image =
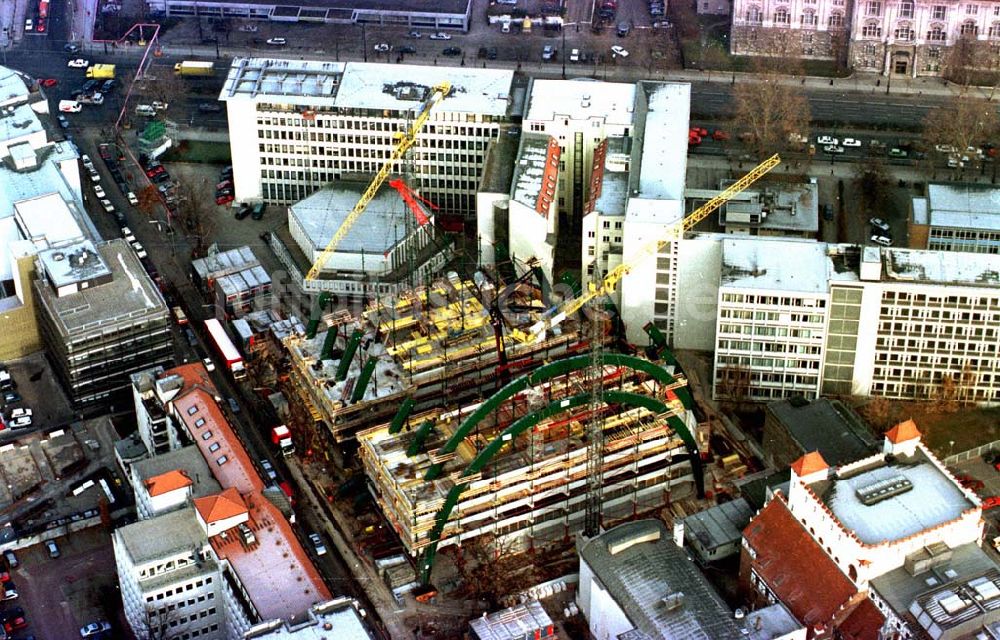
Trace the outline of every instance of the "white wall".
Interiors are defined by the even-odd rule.
[[[707,234],[684,240],[678,244],[677,264],[678,291],[683,292],[682,303],[675,305],[675,335],[674,346],[678,349],[690,349],[708,351],[714,349],[719,284],[721,274],[723,234]]]
[[[495,249],[495,243],[497,239],[496,228],[496,222],[494,214],[494,208],[502,203],[509,201],[509,195],[502,193],[493,193],[481,192],[476,195],[476,216],[478,240],[480,256],[480,263],[485,266],[493,266],[496,260]]]
[[[634,628],[624,613],[593,573],[589,566],[581,557],[580,572],[580,590],[577,597],[577,602],[588,621],[591,634],[597,640],[616,640],[619,635]]]
[[[553,282],[553,273],[555,246],[548,243],[549,230],[554,225],[556,216],[554,211],[548,218],[541,215],[533,208],[527,207],[515,201],[510,201],[509,222],[510,236],[509,251],[518,264],[526,262],[531,258],[537,259],[546,278],[549,282]]]
[[[233,180],[235,187],[234,196],[237,201],[261,199],[260,156],[258,149],[256,114],[255,104],[248,100],[230,100],[225,103],[230,134],[230,142],[233,171]],[[244,136],[239,134],[245,132]]]

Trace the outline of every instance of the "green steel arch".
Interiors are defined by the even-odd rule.
[[[506,385],[467,418],[440,451],[445,453],[452,452],[477,423],[503,402],[528,386],[590,365],[592,357],[586,355],[570,358],[546,365]],[[493,439],[473,460],[463,472],[461,477],[466,477],[482,470],[507,442],[543,420],[568,409],[584,405],[590,401],[590,393],[552,401],[546,408],[519,418]],[[469,483],[457,483],[449,492],[439,512],[431,533],[432,542],[424,554],[421,571],[422,582],[428,585],[438,545],[449,516]],[[621,354],[603,354],[602,364],[613,364],[643,371],[661,383],[668,384],[675,381],[666,370],[647,360]],[[704,486],[700,456],[694,439],[683,420],[676,415],[669,415],[667,421],[684,442],[688,450],[699,497],[703,496]],[[625,392],[609,390],[602,393],[602,400],[611,403],[643,407],[657,414],[668,412],[668,407],[656,398]],[[435,464],[428,471],[424,479],[431,480],[437,477],[441,470],[441,464]],[[691,409],[691,396],[686,393],[680,397],[686,409]]]
[[[441,454],[452,453],[477,424],[510,398],[531,386],[561,375],[591,366],[591,355],[581,355],[560,360],[544,365],[536,370],[509,383],[497,392],[466,418],[452,436],[440,450]],[[623,354],[603,354],[601,363],[627,367],[645,373],[662,384],[672,384],[675,380],[664,368],[648,360]],[[697,446],[692,435],[683,423],[678,431],[693,457],[697,457]],[[429,481],[439,477],[444,463],[435,463],[429,467],[424,478]],[[685,408],[690,410],[692,403],[690,394],[685,391],[677,394]]]

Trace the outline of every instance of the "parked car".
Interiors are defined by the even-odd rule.
[[[234,201],[234,196],[231,194],[226,194],[224,195],[217,195],[215,199],[216,204],[222,206],[230,203]]]
[[[101,84],[100,91],[101,93],[106,94],[108,93],[115,87],[116,83],[115,79],[111,78],[106,80]]]
[[[273,481],[277,480],[278,476],[272,464],[269,460],[265,458],[260,460],[260,464],[266,475],[268,479]]]
[[[13,391],[9,391],[3,393],[3,400],[5,404],[9,404],[17,402],[21,402],[22,398],[19,393]]]
[[[416,54],[417,51],[415,47],[411,45],[404,45],[398,48],[398,52],[401,54]]]
[[[308,537],[313,546],[315,552],[317,556],[321,556],[326,554],[327,550],[324,543],[323,543],[322,539],[318,533],[313,532],[308,535]]]
[[[110,214],[115,212],[115,208],[113,204],[107,199],[101,199],[100,202],[105,211]]]
[[[98,198],[105,198],[106,194],[102,186],[98,184],[93,187],[95,194]]]
[[[611,51],[613,55],[621,57],[628,57],[629,53],[625,48],[617,45],[611,47]]]
[[[429,38],[432,40],[443,40],[447,41],[452,39],[452,36],[450,34],[442,32],[437,32],[430,35]]]
[[[857,139],[848,137],[841,142],[842,146],[847,147],[857,148],[862,146],[862,142]]]
[[[89,61],[81,58],[71,60],[67,62],[67,67],[72,68],[85,68],[89,66]]]
[[[249,216],[251,211],[251,207],[246,203],[242,203],[234,215],[235,220],[240,220],[244,219]]]
[[[273,46],[286,46],[287,42],[286,38],[280,37],[276,37],[274,38],[270,38],[266,40],[266,44]]]
[[[544,45],[542,52],[542,59],[545,61],[550,61],[554,59],[556,52],[555,48],[551,45]]]
[[[90,623],[80,628],[80,634],[81,638],[85,638],[92,637],[111,630],[111,626],[109,622],[104,620]]]
[[[236,414],[240,413],[240,407],[237,401],[232,397],[227,397],[227,403],[229,406],[232,413]]]
[[[894,147],[889,150],[888,155],[895,158],[904,158],[908,157],[908,152],[904,150],[897,147]]]
[[[198,106],[198,111],[205,113],[217,113],[222,111],[221,105],[214,103],[200,103]]]
[[[457,47],[446,47],[442,52],[443,55],[447,57],[456,57],[461,55],[461,49]]]
[[[261,220],[263,216],[266,209],[266,204],[263,202],[259,202],[254,205],[252,209],[251,216],[253,220]]]
[[[3,554],[9,568],[15,568],[19,566],[19,562],[14,551],[12,550],[6,550]]]
[[[846,152],[845,148],[841,146],[831,144],[823,147],[823,150],[825,153],[838,155]]]
[[[875,228],[882,231],[887,232],[890,230],[890,225],[880,218],[876,217],[869,218],[870,225]]]
[[[138,205],[138,201],[137,197],[134,192],[130,191],[126,192],[126,197],[129,203],[134,206]]]
[[[838,138],[828,135],[819,135],[816,140],[817,144],[825,146],[830,145],[838,145],[840,142]]]
[[[408,37],[416,39],[420,39],[423,35],[418,31],[413,30],[408,33]]]
[[[374,51],[380,53],[384,53],[388,52],[392,50],[392,45],[385,42],[381,42],[374,45]]]
[[[884,235],[876,234],[871,236],[871,241],[877,244],[884,246],[892,246],[892,238]]]
[[[70,124],[67,118],[61,114],[57,115],[57,120],[60,127],[64,129],[69,129]]]

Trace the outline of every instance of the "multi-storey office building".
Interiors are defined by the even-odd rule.
[[[445,210],[471,214],[488,144],[499,137],[502,125],[509,121],[514,73],[505,70],[286,60],[267,58],[235,58],[220,96],[227,106],[231,140],[236,199],[291,204],[344,177],[371,179],[392,152],[398,136],[413,120],[437,83],[451,82],[452,92],[435,106],[405,163],[396,170],[407,176],[411,187]]]
[[[131,373],[148,368],[172,363],[173,355],[169,315],[163,298],[148,276],[132,248],[120,238],[96,246],[88,240],[62,248],[43,251],[38,256],[37,279],[34,284],[39,324],[45,344],[52,357],[55,372],[75,405],[79,407],[94,405],[128,390]]]
[[[809,242],[789,242],[776,245],[765,243],[750,243],[729,239],[722,242],[722,275],[719,288],[718,319],[716,334],[714,390],[715,397],[761,400],[797,395],[813,398],[819,394],[829,302],[827,257],[825,245]],[[776,246],[781,246],[781,252],[774,251]]]
[[[993,186],[964,184],[960,185],[942,184],[929,184],[926,197],[914,197],[911,202],[911,216],[908,226],[908,237],[912,248],[927,249],[941,251],[958,251],[995,254],[1000,253],[1000,190]]]

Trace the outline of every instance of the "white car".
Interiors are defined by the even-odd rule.
[[[111,627],[110,623],[106,621],[99,621],[97,622],[92,622],[85,626],[80,628],[80,634],[81,638],[86,638],[96,636],[106,631],[110,631]]]
[[[413,30],[408,33],[408,37],[415,39],[420,39],[423,35],[418,31]]]
[[[430,35],[429,38],[433,40],[449,40],[453,39],[451,35],[443,32],[437,32]]]
[[[845,153],[845,148],[841,146],[835,144],[831,144],[823,147],[823,152],[831,154],[841,154]]]
[[[935,150],[941,153],[948,154],[954,154],[958,151],[953,145],[947,145],[939,144],[935,146]]]
[[[215,371],[215,365],[211,358],[204,358],[202,361],[207,371],[211,372]]]
[[[286,46],[287,42],[286,38],[280,37],[276,37],[274,38],[270,38],[266,40],[266,44],[274,46]]]
[[[33,423],[31,416],[23,416],[21,417],[15,418],[9,421],[9,425],[11,429],[26,428],[31,427]]]
[[[106,194],[102,186],[100,185],[95,185],[94,188],[95,195],[99,198],[105,198]]]
[[[884,232],[888,232],[890,229],[890,225],[880,218],[874,217],[870,218],[869,222],[871,226]]]
[[[381,42],[383,43],[377,43],[374,47],[374,51],[377,52],[382,53],[391,51],[392,47],[389,43]]]
[[[327,550],[319,534],[314,532],[309,534],[308,537],[311,543],[313,544],[314,550],[317,556],[321,556],[326,554]]]
[[[871,237],[871,241],[877,244],[884,246],[892,246],[892,240],[890,237],[877,234],[872,236]]]
[[[107,213],[114,213],[115,209],[114,205],[107,199],[101,199],[100,202],[102,206]]]
[[[141,259],[146,258],[148,255],[140,243],[137,242],[132,245],[135,252],[138,258]]]
[[[92,182],[95,183],[100,182],[101,176],[100,178],[100,174],[94,169],[91,169],[89,172],[90,177]]]
[[[67,63],[67,67],[72,68],[85,68],[89,66],[89,61],[81,58],[71,60]]]
[[[128,202],[132,205],[138,205],[138,200],[136,195],[131,191],[129,191],[126,195]]]
[[[629,53],[624,47],[617,45],[611,47],[611,51],[613,55],[623,57],[628,57]]]
[[[20,407],[12,410],[9,415],[11,419],[22,417],[30,417],[34,414],[30,408],[20,408]]]
[[[25,32],[29,32],[33,31],[33,23],[32,19],[26,19],[25,22],[24,30]]]
[[[569,58],[570,62],[578,62],[580,59],[580,49],[572,49]]]
[[[257,25],[250,24],[252,25],[245,25],[239,28],[240,32],[252,33],[256,33],[259,29]]]
[[[149,104],[154,110],[159,111],[164,111],[168,109],[169,103],[157,101],[153,101]]]
[[[841,143],[842,146],[847,147],[861,147],[862,143],[860,140],[852,138],[845,138]]]
[[[822,135],[817,137],[817,144],[827,146],[831,145],[835,146],[839,144],[839,140],[832,136],[826,135]]]
[[[84,166],[88,168],[88,169],[93,168],[93,163],[88,154],[84,154],[79,157]]]

